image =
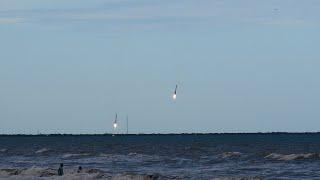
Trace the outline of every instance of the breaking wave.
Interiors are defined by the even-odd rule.
[[[24,176],[29,176],[44,177],[51,176],[56,174],[56,171],[53,169],[49,169],[37,167],[32,167],[28,169],[0,169],[0,176],[11,176],[15,175]]]
[[[37,154],[42,154],[47,152],[51,150],[47,148],[44,148],[40,149],[34,152]]]
[[[1,149],[0,148],[0,152],[3,153],[7,151],[7,149],[5,148]]]
[[[0,137],[0,180],[11,179],[40,179],[44,180],[63,179],[113,179],[117,180],[134,179],[220,179],[224,180],[251,179],[314,179],[319,178],[320,166],[320,142],[316,140],[320,139],[320,133],[313,135],[273,135],[254,134],[250,135],[159,135],[142,136],[128,135],[114,137],[110,136],[89,136],[83,135],[75,136],[27,137],[23,136],[11,137]],[[57,176],[60,163],[64,163],[64,177]]]
[[[113,175],[98,169],[91,169],[83,170],[83,171],[79,173],[73,170],[69,169],[65,170],[65,174],[63,176],[59,176],[57,175],[57,171],[55,169],[35,167],[31,167],[33,168],[25,169],[0,169],[0,180],[1,178],[8,179],[84,179],[88,180],[101,179],[124,180],[128,180],[132,179],[139,180],[145,180],[168,179],[172,179],[173,177],[169,178],[156,173],[144,174],[132,173],[126,172]]]
[[[127,155],[117,154],[106,154],[102,153],[98,156],[105,158],[107,158],[109,160],[115,160],[126,161],[135,162],[152,161],[156,161],[163,160],[166,158],[156,155],[150,155],[135,153],[128,153]]]
[[[169,179],[170,178],[161,177],[161,175],[159,174],[142,174],[126,173],[121,173],[123,174],[119,174],[112,177],[112,180],[156,180],[161,178],[165,179]]]
[[[239,152],[225,152],[221,154],[221,157],[224,158],[232,158],[239,157],[243,154]]]
[[[53,179],[57,179],[61,178],[57,174],[57,170],[48,168],[32,167],[33,168],[23,169],[0,169],[0,180],[1,178],[10,179],[36,179],[40,177],[43,178]],[[78,173],[74,170],[70,169],[66,169],[65,172],[64,176],[62,176],[61,179],[98,179],[108,176],[103,171],[96,169],[91,169],[83,170],[83,172],[79,173]]]
[[[78,157],[83,156],[87,156],[91,155],[88,153],[76,154],[68,153],[70,154],[65,154],[61,157],[65,158]]]
[[[266,158],[278,160],[283,161],[301,160],[308,159],[319,159],[320,157],[320,155],[317,153],[313,153],[297,154],[287,154],[289,155],[274,153],[272,153],[264,157]]]

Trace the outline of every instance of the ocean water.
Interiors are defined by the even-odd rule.
[[[0,179],[320,179],[320,134],[207,134],[195,135],[118,135],[114,136],[106,135],[58,136],[0,136]],[[61,177],[57,176],[57,169],[60,163],[64,163],[65,175]],[[84,170],[80,173],[76,172],[78,166],[82,166]]]

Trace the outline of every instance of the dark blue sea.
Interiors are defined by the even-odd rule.
[[[272,133],[270,134],[202,134],[168,135],[86,135],[14,136],[0,136],[0,179],[205,179],[320,179],[320,134],[304,134]],[[57,170],[60,163],[64,163],[64,176],[57,176]],[[81,171],[77,172],[79,166],[83,167]]]

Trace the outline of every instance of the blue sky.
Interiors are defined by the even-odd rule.
[[[0,133],[35,133],[39,131],[45,133],[97,133],[112,132],[112,123],[115,113],[119,114],[120,132],[124,131],[124,121],[127,114],[130,121],[130,132],[135,133],[208,132],[222,132],[319,131],[320,123],[320,86],[318,78],[320,77],[320,2],[315,0],[302,1],[298,0],[243,1],[213,0],[158,1],[100,0],[85,1],[81,0],[28,1],[18,0],[0,0]],[[175,84],[179,85],[177,102],[172,102],[171,97]]]

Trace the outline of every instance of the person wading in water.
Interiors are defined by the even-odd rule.
[[[59,169],[58,170],[58,174],[59,176],[63,176],[64,173],[63,168],[63,163],[61,163]]]

